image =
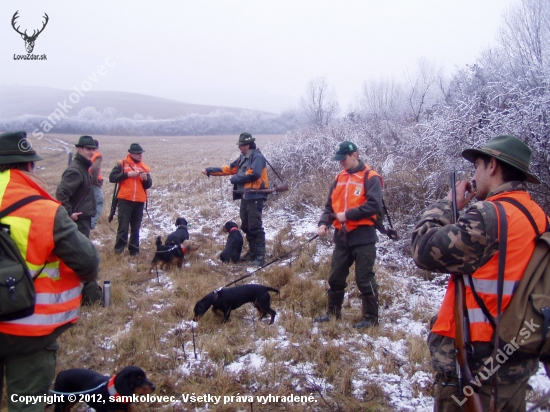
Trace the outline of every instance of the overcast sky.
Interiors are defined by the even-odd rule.
[[[344,110],[355,99],[365,81],[391,77],[401,81],[406,71],[414,72],[421,57],[445,67],[447,72],[473,62],[482,50],[495,44],[502,13],[514,0],[192,0],[122,1],[2,0],[0,4],[0,50],[1,70],[0,85],[31,85],[70,90],[80,85],[91,75],[93,90],[129,91],[195,103],[280,111],[297,105],[310,79],[322,76],[334,87]],[[11,18],[19,10],[18,26],[29,34],[42,26],[43,12],[49,15],[48,25],[36,40],[33,54],[46,54],[46,61],[14,60],[14,55],[26,54],[23,40],[11,27]],[[112,67],[106,67],[103,74],[94,74],[107,58]]]

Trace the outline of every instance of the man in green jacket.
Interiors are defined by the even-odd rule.
[[[78,151],[70,165],[65,171],[59,184],[56,191],[56,198],[66,209],[71,219],[76,222],[79,231],[87,237],[90,237],[91,225],[91,219],[96,215],[96,201],[92,186],[92,177],[88,170],[92,165],[91,159],[97,146],[91,136],[81,136],[76,146]]]

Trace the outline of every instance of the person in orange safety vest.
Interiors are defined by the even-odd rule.
[[[0,220],[1,228],[10,235],[19,249],[33,279],[36,293],[34,312],[18,319],[0,321],[0,397],[5,374],[9,411],[44,411],[45,402],[29,403],[18,401],[24,396],[35,396],[47,394],[54,376],[56,367],[57,337],[77,322],[81,301],[82,282],[95,281],[98,272],[99,256],[91,241],[78,231],[76,223],[69,217],[67,210],[49,195],[42,180],[33,174],[35,161],[43,160],[33,149],[24,132],[13,132],[0,135],[0,210],[4,210],[11,205],[29,196],[38,195],[44,198],[23,205]]]
[[[540,179],[530,172],[531,149],[521,140],[515,136],[503,135],[492,138],[480,149],[467,149],[462,152],[463,157],[474,164],[475,171],[471,182],[463,180],[456,183],[456,208],[462,211],[474,197],[478,200],[452,225],[452,193],[428,207],[412,233],[412,252],[414,261],[420,268],[464,277],[466,312],[469,322],[469,350],[468,361],[472,374],[479,383],[476,387],[484,410],[490,410],[493,376],[497,376],[498,390],[496,410],[525,411],[526,407],[525,395],[529,377],[538,370],[538,359],[508,359],[502,363],[494,362],[494,367],[489,369],[487,365],[492,364],[492,341],[494,330],[483,310],[488,310],[493,318],[497,315],[497,297],[499,246],[499,219],[496,209],[496,201],[503,206],[507,216],[506,257],[503,291],[502,312],[506,309],[523,274],[534,249],[537,235],[527,216],[517,207],[500,199],[511,198],[520,203],[531,215],[540,233],[545,231],[549,222],[545,212],[530,196],[527,190],[527,183],[540,184]],[[435,409],[439,411],[463,411],[460,402],[465,399],[464,393],[459,393],[455,351],[454,282],[450,281],[438,315],[433,320],[428,342],[436,375],[435,388]]]
[[[129,153],[125,159],[118,161],[110,173],[109,180],[112,183],[118,183],[118,227],[116,240],[114,248],[116,254],[121,254],[127,245],[131,256],[139,255],[139,233],[145,205],[147,200],[147,191],[152,185],[149,166],[142,161],[144,151],[138,143],[132,143],[128,151]],[[128,228],[130,228],[130,238],[128,243]]]
[[[336,177],[330,189],[328,199],[318,224],[318,236],[325,236],[331,223],[335,227],[334,238],[335,248],[332,256],[328,295],[328,312],[323,316],[316,318],[314,322],[328,322],[332,316],[340,319],[349,269],[355,262],[355,275],[357,285],[361,293],[362,307],[362,320],[353,326],[357,329],[369,328],[378,325],[378,286],[375,279],[374,266],[376,258],[376,243],[378,239],[374,222],[377,215],[381,214],[383,206],[382,199],[383,182],[380,176],[359,158],[357,145],[349,141],[339,143],[333,160],[338,161],[343,169]]]

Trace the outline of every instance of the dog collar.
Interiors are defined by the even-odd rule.
[[[129,403],[127,402],[122,402],[122,397],[116,390],[114,381],[117,375],[113,375],[108,382],[107,387],[108,392],[110,396],[113,396],[116,402],[121,403]]]
[[[232,231],[240,230],[236,227],[232,227],[234,228],[231,228],[229,232],[234,232]]]

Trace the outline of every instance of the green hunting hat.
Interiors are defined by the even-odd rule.
[[[239,139],[237,143],[237,145],[244,145],[252,143],[256,140],[255,139],[250,133],[246,132],[240,134]]]
[[[26,133],[22,131],[17,132],[11,132],[0,134],[0,164],[23,163],[43,160],[43,158],[37,155],[30,142],[26,137]]]
[[[469,161],[474,163],[478,155],[484,155],[492,157],[517,169],[526,175],[526,181],[532,183],[537,184],[541,183],[540,179],[531,173],[529,169],[532,150],[524,142],[515,136],[507,135],[501,135],[491,139],[480,149],[467,149],[462,152],[462,156]]]
[[[130,153],[134,153],[139,154],[145,152],[140,145],[141,144],[136,143],[132,143],[128,151]]]
[[[90,136],[86,136],[86,135],[80,137],[77,144],[74,145],[77,147],[84,147],[96,149],[98,148],[94,141],[94,139]]]
[[[357,145],[350,141],[344,141],[340,143],[337,146],[336,152],[332,159],[333,160],[338,161],[343,160],[348,154],[359,151]]]

